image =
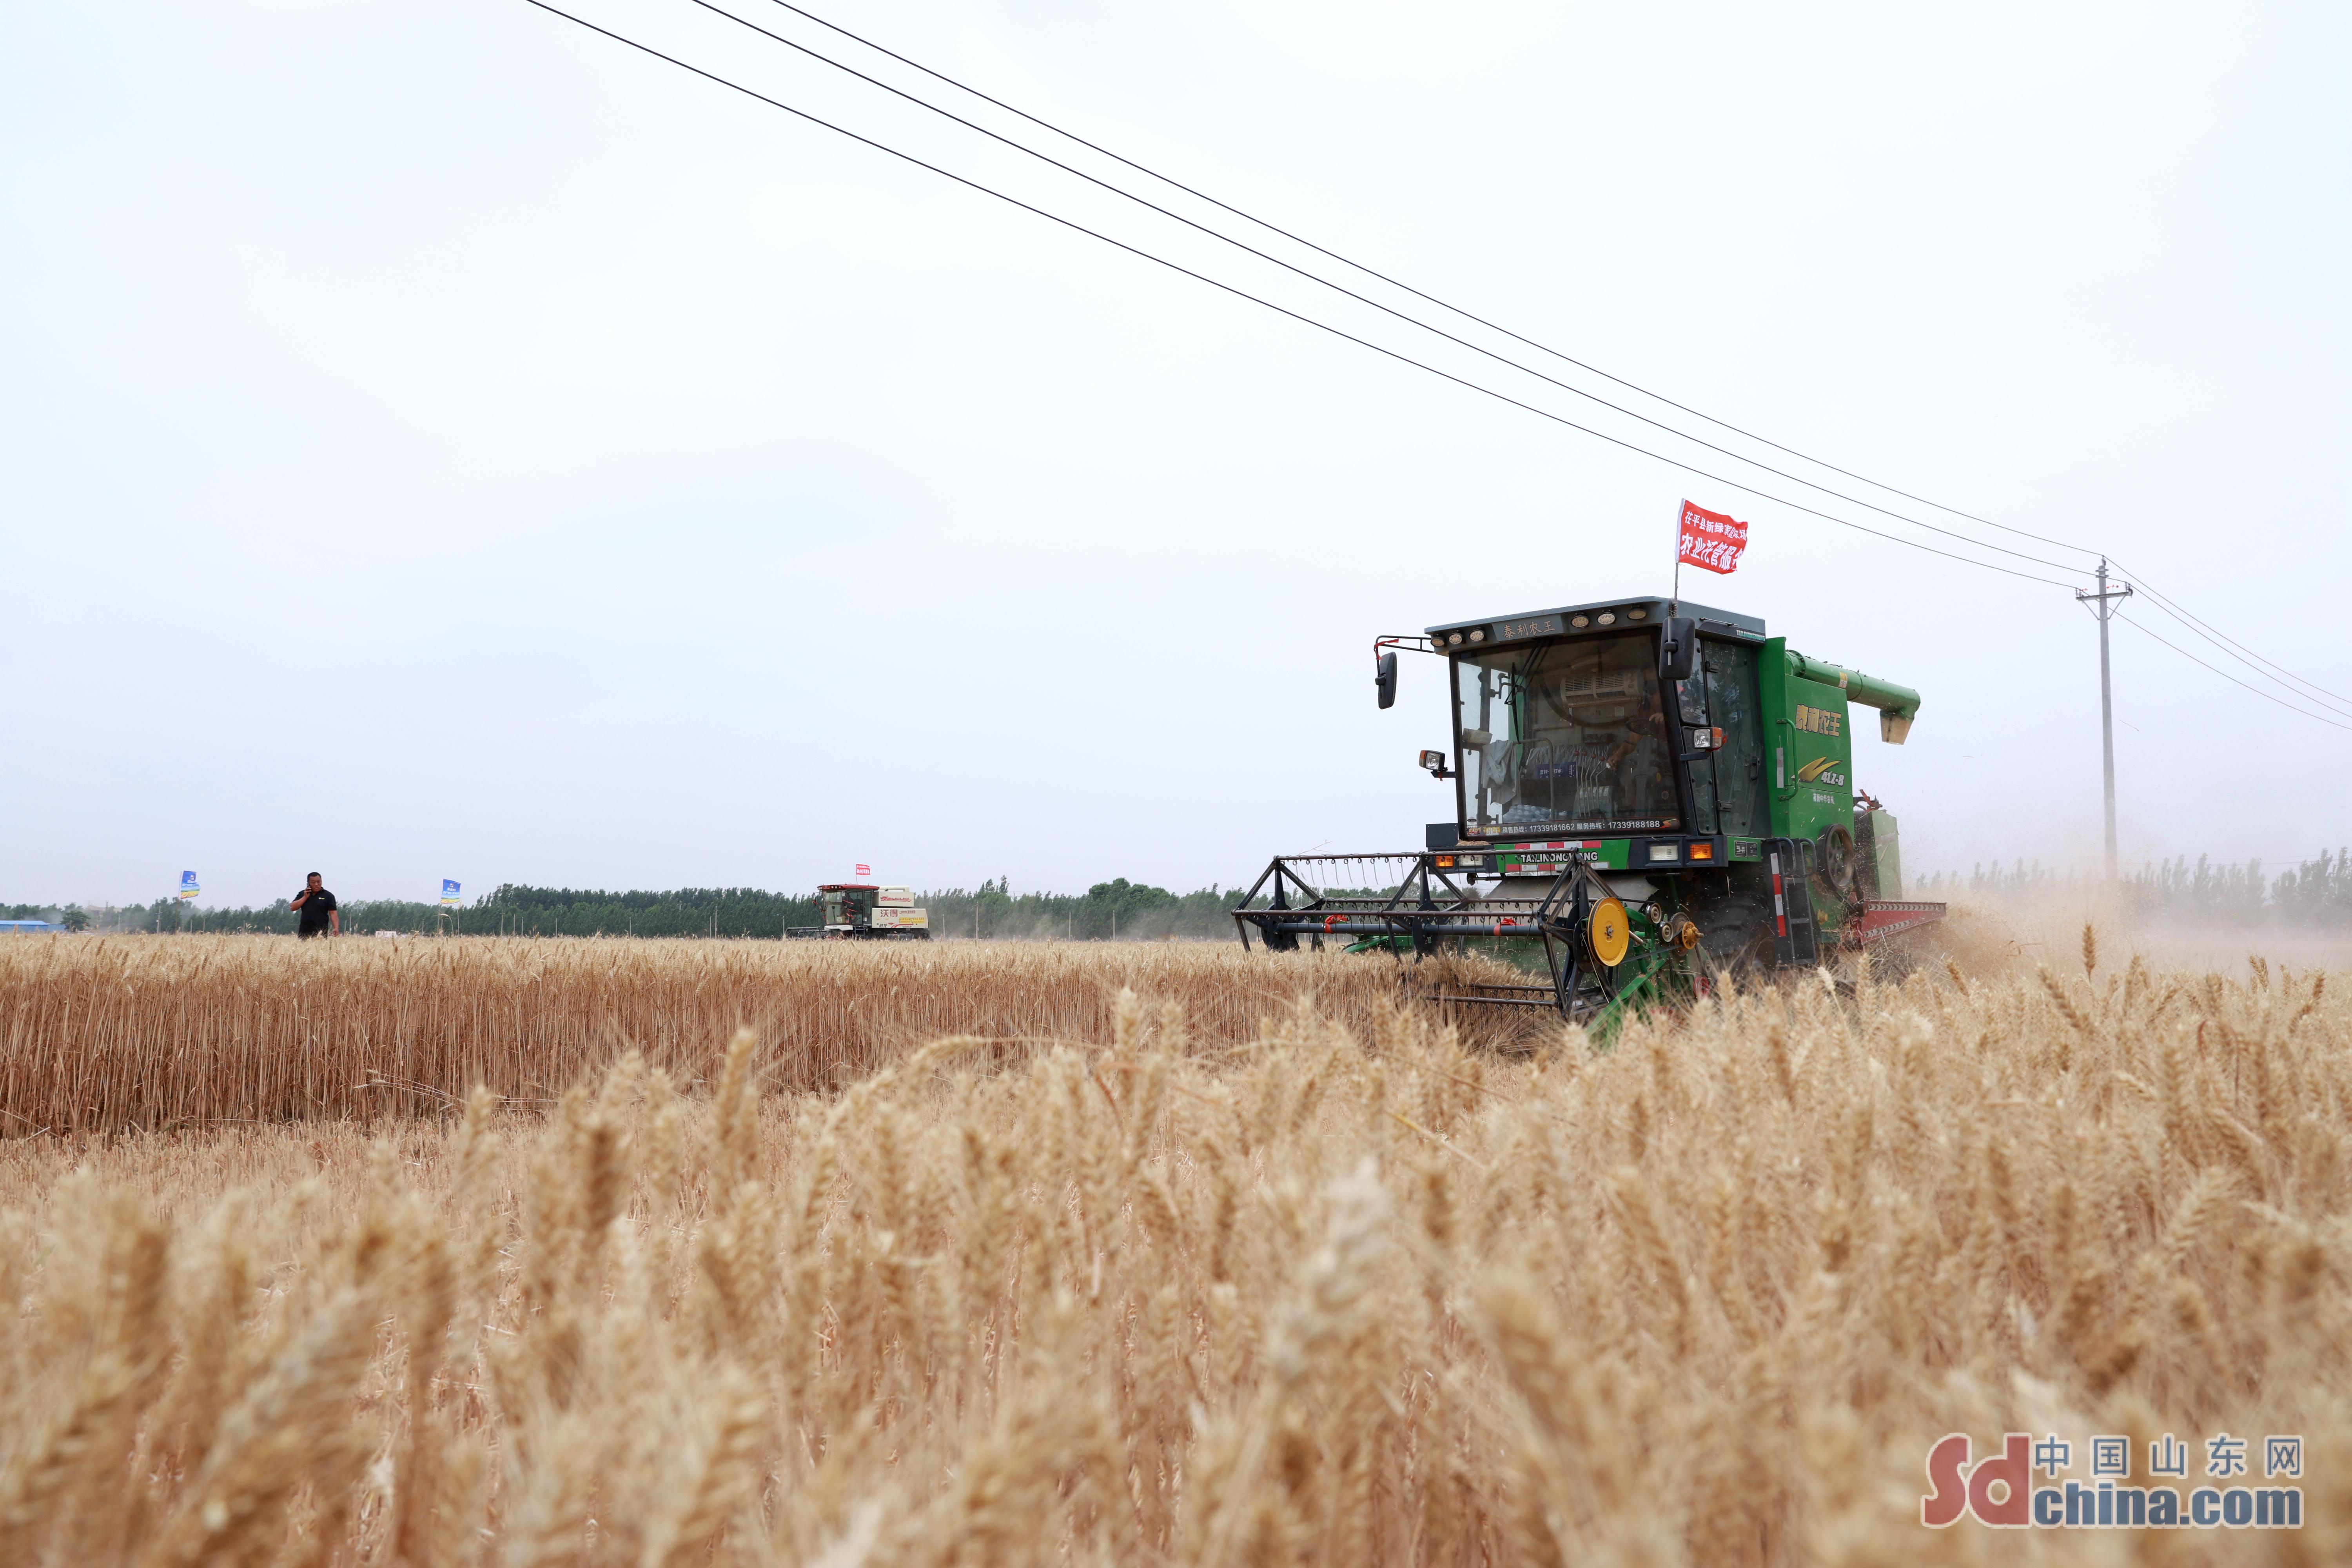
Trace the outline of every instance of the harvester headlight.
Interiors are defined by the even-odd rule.
[[[1463,640],[1463,635],[1459,632],[1455,632],[1449,635],[1446,640],[1450,646],[1455,646],[1461,644]]]
[[[1468,640],[1474,644],[1483,642],[1486,635],[1484,629],[1474,629],[1468,635]]]
[[[1643,608],[1633,608],[1627,613],[1629,620],[1640,621],[1646,618],[1646,610]]]
[[[1590,616],[1580,615],[1571,617],[1570,626],[1577,628],[1582,628],[1590,625]]]
[[[1653,862],[1671,862],[1681,858],[1680,846],[1674,844],[1653,844],[1649,849],[1649,859]]]
[[[1614,624],[1616,617],[1614,613],[1605,612],[1597,616],[1598,624],[1604,626]]]

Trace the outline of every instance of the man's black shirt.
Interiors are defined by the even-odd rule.
[[[298,911],[299,918],[299,934],[306,936],[315,935],[330,929],[330,915],[339,909],[335,895],[322,888],[312,891]]]

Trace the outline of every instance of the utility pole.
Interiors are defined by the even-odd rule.
[[[2102,555],[2095,575],[2097,593],[2075,592],[2078,601],[2091,603],[2099,624],[2100,681],[2105,810],[2105,856],[2106,879],[2111,884],[2117,875],[2117,844],[2111,681],[2108,624],[2115,612],[2113,603],[2132,595],[2133,588],[2127,584],[2110,590],[2107,560]]]

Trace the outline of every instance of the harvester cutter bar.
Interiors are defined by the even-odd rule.
[[[1916,929],[1944,919],[1948,906],[1941,902],[1872,900],[1864,900],[1851,924],[1849,940],[1856,945],[1878,941],[1901,931]]]
[[[1508,918],[1487,921],[1459,920],[1438,921],[1414,918],[1416,912],[1408,910],[1392,920],[1375,920],[1333,912],[1322,919],[1298,918],[1275,921],[1256,920],[1249,921],[1262,931],[1295,935],[1346,937],[1351,940],[1370,936],[1397,936],[1535,937],[1540,933],[1534,923]],[[1297,917],[1302,910],[1280,911]],[[1252,911],[1261,916],[1276,911]]]

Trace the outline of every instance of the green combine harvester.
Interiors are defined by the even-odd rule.
[[[1401,650],[1444,658],[1454,715],[1452,752],[1423,751],[1420,765],[1456,790],[1454,820],[1431,825],[1419,853],[1276,857],[1234,914],[1245,948],[1254,931],[1276,952],[1328,942],[1417,956],[1467,944],[1518,959],[1528,984],[1462,984],[1438,1000],[1556,1009],[1567,1019],[1607,1030],[1630,1009],[1689,999],[1724,976],[1818,965],[1942,918],[1944,904],[1904,901],[1895,818],[1853,784],[1852,709],[1876,709],[1882,741],[1903,744],[1921,702],[1916,691],[1790,650],[1759,619],[1671,601],[1635,598],[1452,625],[1374,643],[1380,707],[1393,705]]]

